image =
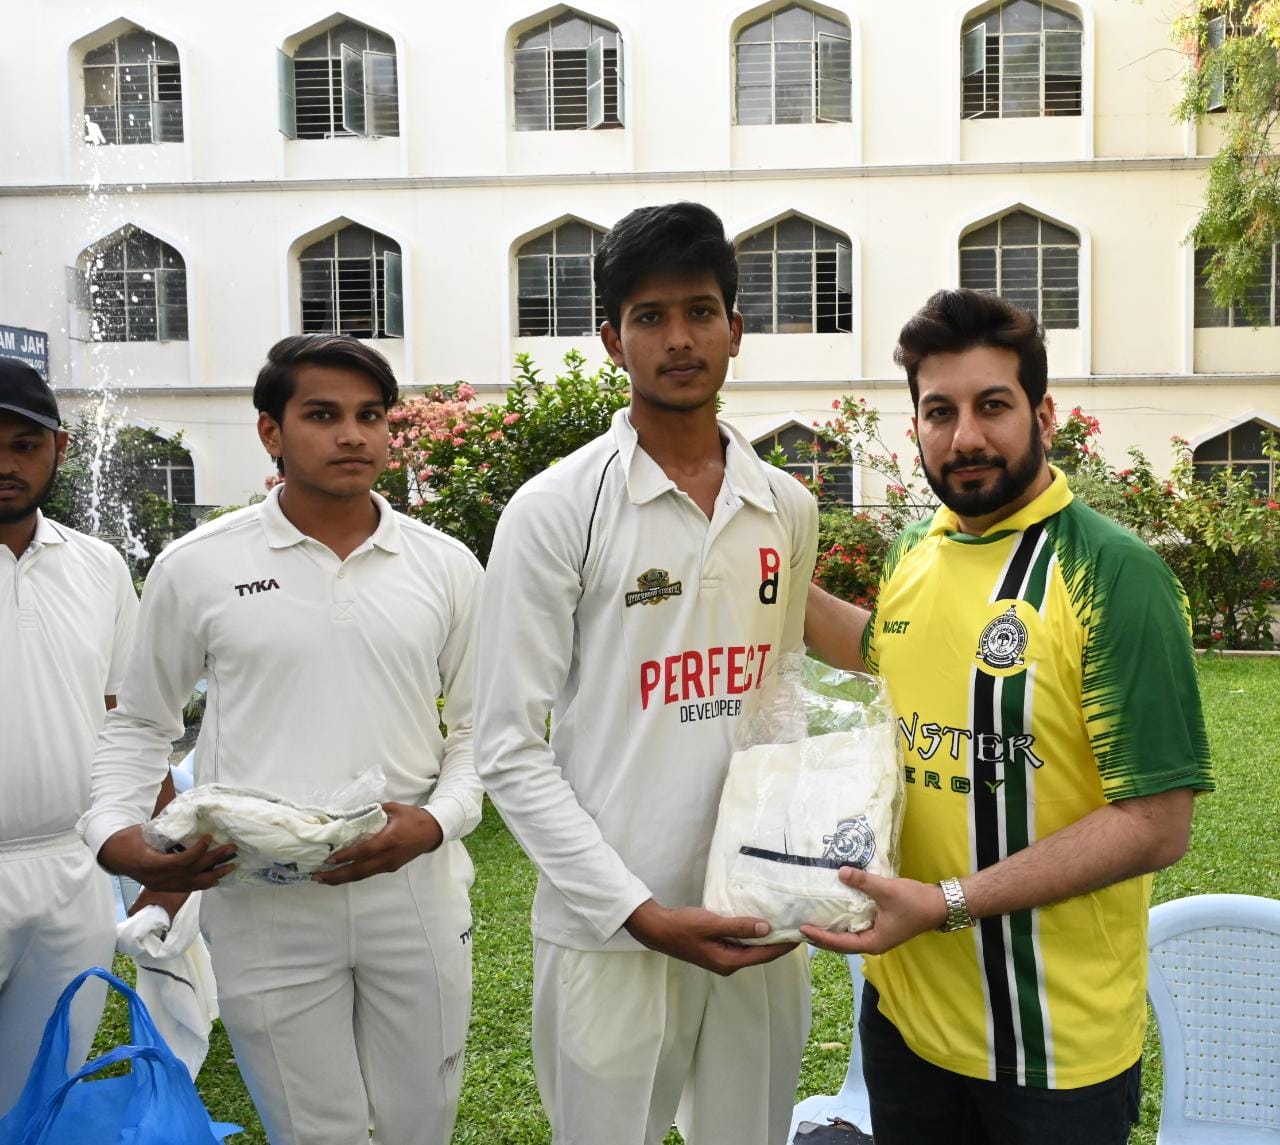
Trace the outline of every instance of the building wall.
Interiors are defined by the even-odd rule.
[[[241,502],[260,487],[265,471],[247,391],[270,343],[300,326],[297,250],[338,218],[358,222],[395,238],[404,253],[405,338],[378,340],[408,386],[467,380],[496,393],[520,349],[552,368],[570,345],[602,361],[597,340],[515,337],[515,253],[522,241],[570,215],[605,228],[635,206],[686,197],[709,203],[738,238],[792,211],[848,236],[853,250],[854,333],[748,335],[725,392],[725,412],[748,428],[822,417],[845,390],[865,395],[905,432],[906,390],[891,357],[898,327],[934,288],[958,284],[960,233],[1016,205],[1075,229],[1081,238],[1080,329],[1049,332],[1051,371],[1060,406],[1080,405],[1102,419],[1104,449],[1117,460],[1134,443],[1165,466],[1171,433],[1198,440],[1250,414],[1280,425],[1280,329],[1193,329],[1190,253],[1182,243],[1203,199],[1206,155],[1217,132],[1173,123],[1181,59],[1167,41],[1177,1],[1065,3],[1084,23],[1084,116],[961,121],[959,29],[971,6],[946,0],[813,6],[850,24],[854,62],[852,123],[733,127],[733,34],[775,5],[605,0],[582,10],[619,28],[625,45],[625,128],[587,132],[514,132],[510,59],[516,35],[554,9],[498,0],[484,7],[366,0],[342,13],[392,36],[398,53],[400,137],[288,141],[277,128],[277,49],[291,50],[334,14],[298,0],[196,6],[137,0],[124,7],[46,0],[11,13],[9,43],[29,46],[0,68],[0,322],[49,332],[51,381],[69,392],[120,387],[134,419],[183,430],[196,464],[198,502]],[[178,249],[188,268],[189,341],[158,344],[88,343],[66,279],[85,247],[129,222]],[[174,42],[183,67],[184,143],[93,148],[81,140],[83,54],[116,35],[131,21]]]

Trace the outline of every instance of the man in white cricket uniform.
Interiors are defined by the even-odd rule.
[[[807,962],[793,946],[741,946],[736,940],[768,933],[764,920],[720,917],[700,908],[707,855],[736,724],[781,654],[801,649],[804,597],[816,555],[816,506],[793,477],[760,461],[744,438],[715,418],[715,397],[741,337],[741,317],[732,310],[737,265],[719,219],[703,206],[685,203],[633,212],[612,230],[596,255],[595,275],[608,319],[601,333],[612,358],[630,372],[633,404],[617,414],[610,431],[523,486],[502,516],[488,568],[477,639],[477,763],[487,789],[540,873],[532,920],[535,942],[533,1049],[540,1092],[558,1145],[657,1145],[676,1119],[691,1145],[777,1145],[786,1135],[809,1018]]]
[[[479,820],[481,791],[471,763],[471,629],[481,570],[473,555],[451,538],[395,512],[370,489],[387,461],[387,409],[396,399],[396,384],[386,360],[351,337],[319,335],[287,338],[273,348],[254,388],[261,438],[287,477],[264,502],[223,517],[172,544],[158,560],[145,588],[137,649],[95,760],[92,806],[80,829],[102,864],[158,890],[198,890],[218,884],[232,855],[203,841],[179,855],[163,855],[145,845],[140,833],[190,688],[207,675],[208,701],[195,759],[196,780],[261,788],[304,803],[375,766],[386,773],[388,826],[372,839],[335,853],[330,868],[302,885],[262,888],[224,883],[203,897],[202,924],[210,940],[221,1013],[242,1071],[273,1145],[351,1145],[373,1131],[383,1145],[445,1145],[456,1115],[470,996],[470,860],[460,840]],[[448,738],[442,739],[436,701],[443,692]]]
[[[52,391],[34,369],[16,360],[0,357],[0,1116],[18,1098],[57,997],[76,974],[92,965],[110,966],[114,945],[114,904],[109,880],[74,832],[76,820],[88,805],[91,763],[98,730],[120,684],[138,605],[126,563],[111,546],[45,518],[38,508],[50,494],[67,442]],[[78,1067],[87,1054],[101,1014],[104,987],[81,989],[72,1010],[71,1064]]]

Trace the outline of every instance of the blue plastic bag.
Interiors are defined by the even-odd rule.
[[[127,984],[101,968],[92,968],[77,976],[62,993],[45,1028],[41,1045],[19,1100],[0,1123],[0,1145],[217,1145],[227,1136],[241,1131],[241,1126],[211,1122],[184,1065],[164,1043],[139,996]],[[89,976],[101,977],[124,996],[129,1006],[131,1044],[119,1046],[68,1076],[66,1065],[69,1047],[69,1009],[76,992]],[[131,1064],[129,1074],[93,1081],[96,1075],[125,1060]]]

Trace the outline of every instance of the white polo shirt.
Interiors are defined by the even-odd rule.
[[[481,789],[471,763],[471,636],[482,568],[465,547],[436,530],[395,512],[375,493],[380,520],[374,533],[345,559],[291,525],[279,506],[279,486],[264,501],[216,520],[171,544],[157,560],[144,588],[137,643],[118,702],[104,727],[94,764],[93,805],[80,821],[81,834],[95,854],[115,831],[147,819],[166,766],[171,741],[182,733],[182,708],[199,677],[208,677],[207,707],[195,752],[195,781],[255,787],[304,803],[376,765],[387,775],[386,799],[425,807],[437,818],[447,841],[462,836],[480,820]],[[436,699],[443,691],[448,740],[442,739]]]
[[[619,927],[650,895],[665,906],[699,905],[720,792],[733,748],[734,731],[750,696],[781,653],[802,649],[805,595],[815,561],[817,518],[815,501],[791,475],[759,460],[744,437],[722,423],[726,472],[711,521],[640,447],[626,410],[616,414],[610,431],[522,486],[502,516],[488,566],[477,633],[477,767],[495,804],[540,871],[532,924],[537,937],[577,949],[637,949],[639,944]],[[553,712],[551,742],[544,740],[547,711]]]
[[[110,545],[49,520],[37,511],[35,535],[27,549],[16,559],[9,548],[0,544],[0,843],[71,830],[89,802],[91,761],[105,712],[104,697],[119,691],[139,605],[125,561]]]

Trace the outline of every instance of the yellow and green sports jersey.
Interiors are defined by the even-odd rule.
[[[1209,791],[1213,787],[1189,633],[1185,594],[1167,566],[1137,538],[1077,501],[1056,469],[1051,486],[1031,503],[981,536],[960,534],[955,515],[945,508],[900,536],[890,553],[862,648],[867,665],[885,677],[899,717],[904,750],[907,799],[901,843],[901,874],[927,883],[985,868],[1115,800],[1184,787]],[[1151,878],[1146,875],[1045,908],[981,920],[972,931],[924,934],[867,964],[866,974],[881,993],[881,1007],[917,1055],[954,1073],[1039,1087],[1076,1088],[1109,1079],[1138,1060],[1145,1025],[1146,929]]]

